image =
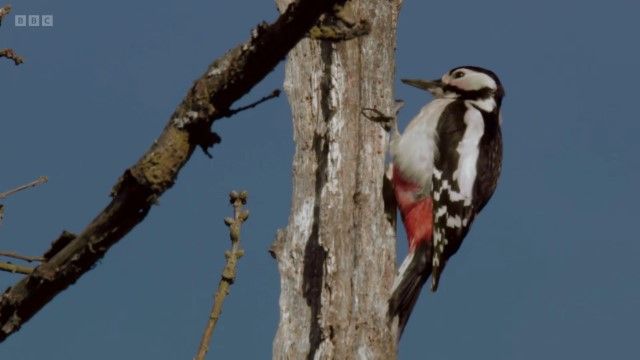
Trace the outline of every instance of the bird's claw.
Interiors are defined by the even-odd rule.
[[[378,123],[388,132],[397,130],[397,116],[400,109],[404,106],[404,101],[400,100],[396,100],[393,116],[387,115],[375,108],[362,108],[361,114],[365,117],[370,120]]]
[[[363,116],[372,121],[380,124],[387,132],[391,130],[393,122],[395,121],[395,117],[388,116],[384,114],[378,110],[374,108],[363,108],[361,112]]]

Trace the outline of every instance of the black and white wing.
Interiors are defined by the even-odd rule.
[[[433,220],[432,263],[432,292],[437,289],[440,276],[448,259],[458,250],[472,223],[477,212],[485,205],[495,189],[500,170],[501,154],[500,130],[497,116],[484,112],[462,100],[458,100],[449,105],[439,122],[436,130],[438,135],[436,146],[438,151],[434,160],[434,172],[432,178]]]

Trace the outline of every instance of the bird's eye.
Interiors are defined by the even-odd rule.
[[[460,71],[458,72],[457,72],[453,74],[453,78],[456,79],[463,77],[465,74],[464,72]]]

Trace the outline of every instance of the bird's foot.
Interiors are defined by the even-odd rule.
[[[397,114],[404,104],[403,100],[396,100],[396,102],[394,110],[394,114],[391,116],[385,114],[379,110],[375,108],[363,108],[361,112],[363,116],[372,121],[379,123],[387,132],[398,132],[397,121]]]

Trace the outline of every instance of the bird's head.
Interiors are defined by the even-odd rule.
[[[480,101],[493,100],[499,108],[504,94],[504,90],[500,81],[496,74],[489,70],[475,66],[461,66],[453,69],[446,73],[439,79],[430,81],[415,79],[402,79],[403,83],[428,91],[436,98],[462,98],[468,100],[475,100]]]

